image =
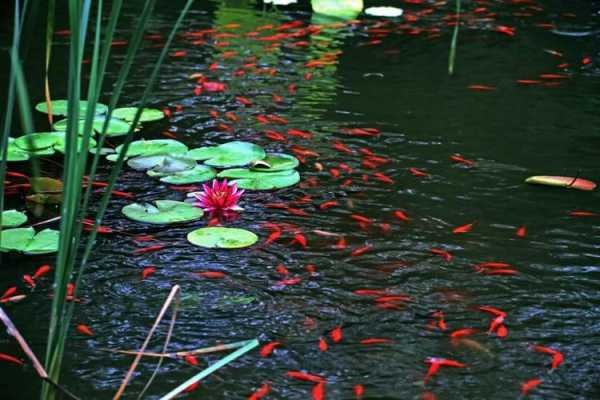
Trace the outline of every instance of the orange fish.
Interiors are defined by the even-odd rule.
[[[374,172],[376,173],[373,173],[374,178],[379,181],[388,184],[393,184],[394,182],[394,180],[390,177],[384,174],[379,172]]]
[[[50,265],[46,264],[40,266],[35,272],[32,277],[33,279],[37,279],[48,273],[51,269]]]
[[[198,382],[194,382],[196,383],[191,384],[187,387],[186,388],[183,392],[184,393],[189,393],[194,391],[198,389],[200,385],[200,383]]]
[[[293,277],[295,278],[284,279],[277,282],[276,283],[275,285],[278,286],[288,286],[295,285],[301,282],[303,278],[299,277]]]
[[[286,374],[288,377],[299,380],[304,381],[316,383],[324,382],[325,380],[323,377],[316,375],[303,372],[299,371],[288,371]]]
[[[142,248],[137,249],[133,251],[133,255],[138,255],[146,253],[160,250],[164,248],[164,245],[152,245],[154,246],[150,246]]]
[[[447,251],[441,249],[433,248],[429,250],[431,251],[430,252],[441,257],[447,262],[451,262],[453,258],[452,254]]]
[[[23,276],[23,281],[31,288],[35,288],[36,286],[36,285],[33,279],[30,275],[26,274],[24,275]]]
[[[484,262],[477,264],[478,267],[485,268],[503,268],[512,267],[512,265],[508,263],[502,262]]]
[[[555,349],[539,345],[535,345],[531,347],[534,351],[543,353],[548,354],[552,356],[551,366],[551,370],[556,368],[564,362],[564,358],[563,354],[559,351]]]
[[[529,380],[521,384],[521,395],[526,396],[529,392],[530,391],[542,383],[542,380],[538,379],[539,378],[536,378]]]
[[[189,354],[184,357],[185,362],[193,366],[198,366],[199,364],[199,360],[198,362],[197,358],[190,354]]]
[[[356,399],[359,400],[361,399],[364,394],[364,386],[360,384],[358,384],[353,387],[353,391]]]
[[[312,399],[315,400],[324,400],[325,398],[325,387],[326,383],[325,381],[321,381],[314,386],[312,390]]]
[[[484,270],[480,271],[484,274],[489,275],[517,275],[520,273],[516,270],[510,269],[493,269],[491,270]]]
[[[468,86],[469,89],[475,91],[492,91],[496,90],[496,87],[484,85],[473,84]]]
[[[4,299],[12,296],[16,294],[17,290],[17,287],[15,286],[11,287],[9,287],[3,294],[0,298],[0,299]]]
[[[350,255],[353,257],[356,257],[362,255],[367,252],[373,248],[373,246],[369,244],[362,246],[357,248],[352,251]]]
[[[410,296],[404,295],[387,295],[389,296],[384,296],[374,299],[375,302],[379,303],[400,302],[411,301],[414,299]]]
[[[276,347],[281,345],[281,343],[277,341],[273,341],[264,345],[260,350],[260,356],[264,358],[269,356],[273,351]]]
[[[303,248],[307,248],[307,241],[304,235],[300,233],[296,233],[294,237],[293,242],[299,243]]]
[[[408,169],[411,174],[416,177],[425,177],[430,176],[430,174],[416,168],[414,168],[412,167]]]
[[[374,221],[373,220],[363,215],[357,214],[352,214],[351,217],[354,220],[360,223],[370,224]]]
[[[474,223],[470,223],[454,228],[452,231],[452,233],[456,234],[460,234],[469,232],[472,230]]]
[[[319,340],[318,347],[321,352],[324,352],[328,350],[328,345],[326,339],[322,337],[320,337]]]
[[[586,211],[573,211],[569,212],[570,217],[571,216],[578,217],[596,217],[600,216],[600,214],[592,212]]]
[[[143,280],[147,278],[156,271],[156,268],[154,267],[147,267],[143,269],[141,279]]]
[[[92,330],[86,325],[84,324],[79,324],[78,326],[77,324],[76,330],[80,333],[87,336],[94,336],[94,334]]]
[[[403,211],[397,210],[395,211],[394,212],[394,216],[399,219],[403,221],[408,222],[411,220],[409,218]]]
[[[377,296],[384,295],[388,293],[387,290],[373,289],[360,289],[352,291],[354,294],[366,296]]]
[[[334,343],[339,343],[342,339],[343,338],[342,327],[340,326],[335,327],[330,333],[330,337]]]
[[[471,160],[468,160],[464,158],[460,155],[459,154],[455,154],[455,155],[450,156],[450,160],[451,160],[457,163],[461,163],[467,166],[474,166],[475,164],[475,162]]]
[[[477,332],[478,332],[478,329],[472,328],[463,328],[454,331],[450,333],[450,337],[454,339],[459,338],[460,338],[472,335]]]
[[[459,368],[465,368],[466,364],[452,360],[442,358],[432,357],[428,357],[425,361],[425,363],[430,364],[429,370],[428,370],[427,374],[424,379],[424,383],[427,383],[429,379],[435,375],[440,369],[443,366]]]
[[[278,264],[276,268],[276,272],[277,272],[282,275],[285,276],[289,275],[289,271],[288,270],[283,264]]]
[[[241,104],[248,107],[252,106],[252,101],[245,97],[241,96],[236,96],[235,99]]]
[[[520,226],[516,231],[516,236],[521,238],[525,238],[527,234],[527,231],[525,226]]]
[[[271,388],[269,384],[268,383],[264,383],[261,387],[257,389],[254,393],[249,396],[247,400],[259,400],[265,397],[270,392]]]
[[[332,200],[320,204],[319,207],[321,210],[325,210],[330,208],[332,207],[339,206],[339,204],[337,201],[333,200]]]
[[[394,341],[389,339],[381,338],[367,338],[369,339],[364,339],[360,341],[360,344],[366,345],[383,344],[390,344],[394,343]]]
[[[346,241],[344,237],[340,237],[337,242],[335,246],[336,249],[341,250],[345,249],[347,246],[347,245]]]
[[[23,365],[24,363],[23,361],[15,357],[8,354],[2,353],[0,353],[0,360],[10,362],[19,365]]]
[[[195,275],[206,278],[211,279],[221,279],[227,276],[226,275],[226,274],[222,272],[218,271],[204,271],[202,272],[198,272],[194,273]]]
[[[269,244],[279,239],[282,233],[280,230],[275,230],[275,231],[271,233],[268,237],[265,242],[265,244]]]

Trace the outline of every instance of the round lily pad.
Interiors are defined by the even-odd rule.
[[[65,151],[66,145],[66,134],[63,132],[56,132],[53,134],[57,135],[57,140],[53,147],[55,150],[60,152],[64,154],[66,150]],[[88,150],[96,147],[97,143],[95,139],[89,136]],[[78,136],[77,141],[77,147],[80,151],[83,144],[83,138]]]
[[[124,107],[122,108],[118,108],[113,110],[112,116],[123,120],[129,122],[133,122],[138,109],[137,107]],[[156,121],[164,118],[164,114],[161,110],[149,108],[144,108],[140,117],[139,122],[145,122]]]
[[[169,200],[157,200],[154,205],[147,203],[143,204],[135,203],[123,207],[122,211],[125,216],[135,221],[153,224],[168,224],[192,221],[201,218],[204,214],[203,210],[188,203]]]
[[[269,190],[292,186],[299,182],[300,176],[296,170],[287,170],[276,172],[260,172],[248,169],[238,168],[221,171],[217,176],[220,178],[233,178],[238,187],[242,189],[255,190]]]
[[[298,159],[293,156],[287,154],[279,153],[269,153],[261,162],[251,167],[251,169],[255,171],[268,172],[274,172],[288,170],[296,168],[299,164]]]
[[[2,212],[2,217],[1,226],[4,228],[12,228],[17,227],[27,222],[27,217],[25,213],[19,211],[12,209],[14,210],[7,210]]]
[[[7,152],[7,161],[9,162],[20,161],[24,161],[29,160],[30,156],[29,152],[25,151],[20,148],[14,143],[15,139],[9,137]]]
[[[216,170],[210,167],[203,165],[198,165],[192,169],[175,173],[170,175],[164,176],[160,178],[160,181],[165,183],[177,185],[183,185],[195,183],[199,183],[207,181],[215,177],[217,174]]]
[[[205,164],[210,166],[222,168],[227,168],[239,166],[244,166],[255,160],[263,160],[266,156],[265,151],[259,146],[249,142],[237,141],[233,141],[218,146],[210,147],[203,147],[189,151],[187,156],[196,160],[205,160]]]
[[[109,120],[106,136],[111,137],[126,135],[130,131],[131,124],[125,121],[114,117]],[[102,131],[106,118],[103,116],[98,116],[93,119],[92,126],[92,130],[98,133]],[[53,124],[52,128],[57,131],[66,131],[67,127],[68,119],[64,119]],[[84,135],[85,120],[80,118],[79,122],[78,131],[80,135]]]
[[[58,250],[59,232],[51,229],[46,229],[36,234],[34,228],[18,228],[3,230],[0,242],[0,251],[18,251],[27,254],[44,254],[53,253]]]
[[[209,248],[222,248],[231,249],[248,247],[256,243],[258,239],[257,235],[247,230],[236,228],[215,227],[199,228],[191,232],[187,236],[187,240],[191,243],[197,246]]]
[[[56,132],[42,132],[38,133],[33,133],[21,136],[15,139],[13,143],[22,150],[30,152],[35,152],[53,147],[58,141],[60,137]]]
[[[165,156],[163,160],[157,165],[151,169],[146,172],[148,176],[153,177],[161,177],[170,175],[175,173],[192,170],[197,165],[196,161],[191,159],[180,157]]]
[[[140,156],[128,160],[127,164],[132,168],[140,171],[151,170],[156,173],[166,175],[178,172],[192,169],[197,165],[196,161],[192,159],[177,156],[163,155],[156,155],[152,156]]]
[[[164,155],[162,154],[177,155],[184,155],[188,150],[187,146],[180,142],[172,139],[158,139],[156,140],[140,140],[131,142],[126,154],[126,158],[141,156]],[[109,154],[106,158],[110,161],[116,161],[118,154]],[[118,153],[122,150],[123,146],[121,145],[114,150]]]
[[[52,115],[65,116],[68,114],[68,100],[51,100],[52,110]],[[87,110],[88,102],[81,100],[79,103],[79,113],[80,117],[84,116]],[[107,106],[101,103],[96,103],[96,110],[95,114],[105,114],[109,108]],[[48,110],[46,102],[39,102],[35,107],[37,111],[43,112],[47,114]]]

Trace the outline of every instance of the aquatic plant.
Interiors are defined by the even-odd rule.
[[[122,0],[116,0],[111,3],[111,12],[107,19],[103,18],[104,2],[100,0],[94,3],[90,0],[68,0],[69,42],[67,100],[51,102],[48,81],[45,88],[46,104],[37,106],[38,110],[48,112],[50,124],[54,115],[67,115],[67,119],[53,125],[64,131],[64,142],[60,147],[65,153],[63,173],[64,187],[60,209],[60,232],[44,230],[37,234],[30,227],[25,231],[5,231],[4,239],[0,235],[0,243],[10,245],[15,235],[30,240],[16,250],[35,252],[50,250],[45,239],[52,237],[59,243],[52,243],[54,251],[58,250],[55,266],[54,288],[46,353],[44,379],[41,398],[54,400],[57,388],[62,390],[59,384],[66,339],[73,311],[74,302],[67,302],[67,286],[74,288],[70,296],[75,297],[96,238],[97,228],[101,223],[117,178],[122,167],[129,144],[145,110],[144,106],[155,83],[159,70],[178,29],[193,0],[188,0],[182,10],[148,79],[134,116],[127,122],[111,117],[120,97],[156,2],[152,0],[144,2],[133,31],[128,49],[116,82],[112,87],[112,94],[108,107],[98,103],[110,56],[111,44],[121,12]],[[4,179],[9,151],[13,159],[25,160],[37,151],[28,137],[27,151],[15,146],[10,137],[13,112],[17,99],[24,133],[34,132],[31,109],[20,53],[24,19],[34,15],[28,2],[15,1],[13,40],[11,48],[11,67],[6,106],[0,139],[0,179]],[[90,134],[93,130],[98,133],[98,146],[102,148],[107,135],[124,134],[123,153],[119,153],[101,201],[94,218],[94,224],[86,241],[81,240],[85,217],[88,213],[92,185],[85,185],[85,175],[94,180],[101,151],[95,152],[92,163],[88,166],[88,151],[94,142]],[[86,34],[89,30],[93,33],[86,101],[82,99],[84,77],[82,73],[83,52],[86,47]],[[51,0],[48,5],[46,41],[46,68],[50,61],[54,25],[55,1]],[[0,184],[0,219],[4,204],[4,187]],[[82,242],[86,245],[81,253],[80,246]],[[39,175],[34,164],[34,176]],[[58,143],[52,142],[46,149]],[[96,20],[89,21],[92,14]]]
[[[448,71],[449,75],[453,75],[455,63],[457,42],[460,22],[461,4],[461,0],[456,0],[456,6],[455,23],[450,47],[448,67]]]
[[[205,184],[203,186],[203,191],[187,193],[187,197],[191,199],[194,206],[204,209],[206,211],[216,213],[230,211],[239,211],[243,210],[238,204],[239,201],[245,190],[238,190],[236,183],[229,183],[226,179],[220,182],[214,178],[211,185]]]

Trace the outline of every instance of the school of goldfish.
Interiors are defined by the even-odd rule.
[[[410,228],[421,221],[423,216],[414,214],[409,206],[374,212],[368,206],[360,208],[360,202],[365,199],[363,186],[391,192],[399,185],[415,185],[436,175],[424,165],[400,165],[393,157],[373,150],[369,144],[387,135],[381,128],[362,126],[340,126],[323,132],[296,124],[282,114],[305,94],[312,81],[334,73],[344,53],[338,48],[330,49],[331,41],[322,39],[332,32],[353,32],[361,34],[358,46],[380,46],[390,37],[397,35],[419,36],[427,40],[446,39],[452,27],[459,22],[461,29],[482,29],[512,40],[519,37],[519,27],[504,25],[497,17],[497,7],[509,7],[514,18],[544,31],[557,28],[555,23],[544,18],[546,10],[535,0],[472,0],[458,19],[452,10],[453,2],[416,0],[404,0],[405,14],[400,21],[378,20],[355,20],[316,25],[300,19],[249,28],[237,23],[184,32],[180,39],[181,48],[170,53],[172,63],[192,57],[196,48],[213,48],[213,59],[206,61],[206,67],[189,74],[189,97],[207,109],[206,116],[210,129],[227,138],[247,138],[236,134],[245,122],[252,127],[249,137],[265,146],[292,153],[301,161],[302,180],[298,188],[270,195],[252,197],[255,207],[264,209],[274,218],[261,222],[262,240],[253,251],[268,252],[275,248],[285,248],[287,252],[338,254],[351,264],[379,252],[377,238],[410,233]],[[561,350],[546,340],[534,343],[502,343],[510,337],[510,327],[520,323],[511,315],[517,310],[505,308],[500,304],[475,304],[471,301],[460,311],[447,311],[444,306],[424,311],[416,322],[424,336],[438,338],[441,350],[447,344],[451,354],[433,354],[412,367],[420,373],[421,399],[436,399],[436,385],[441,376],[465,379],[472,367],[459,358],[464,348],[486,356],[494,356],[484,342],[492,340],[503,346],[520,347],[535,366],[531,377],[505,389],[515,396],[532,394],[544,382],[545,376],[569,363]],[[343,365],[337,376],[328,376],[321,371],[308,371],[300,367],[287,370],[284,376],[258,383],[244,395],[249,400],[276,398],[277,386],[282,384],[306,387],[305,399],[324,400],[329,390],[341,383],[344,388],[334,398],[378,398],[368,393],[376,390],[365,375],[364,381],[348,382],[343,378]],[[392,355],[402,343],[398,338],[363,336],[355,321],[336,321],[326,326],[307,314],[301,323],[307,335],[305,347],[317,350],[308,356],[324,357],[354,345]],[[404,313],[419,304],[419,297],[379,278],[373,279],[366,275],[365,285],[348,291],[349,300],[369,305],[371,313]],[[329,273],[314,262],[299,268],[282,260],[269,267],[266,289],[276,294],[304,285],[308,287]],[[459,268],[457,246],[441,244],[421,249],[413,260],[385,259],[375,267],[375,271],[389,278],[397,271],[409,270],[424,262]],[[537,76],[519,76],[513,81],[520,86],[557,87],[572,78],[572,68],[589,68],[594,61],[585,53],[579,60],[567,60],[561,51],[544,49],[545,53],[559,60],[554,71],[543,71]],[[275,65],[261,62],[261,55],[303,51],[310,50],[293,74],[295,81],[288,80],[266,93],[251,88],[252,79],[277,79],[282,75],[290,78]],[[21,277],[21,282],[5,289],[0,301],[15,308],[40,284],[50,285],[51,264],[45,264]],[[471,273],[489,277],[491,285],[496,278],[506,285],[521,273],[518,265],[503,260],[504,254],[476,262],[467,269]],[[100,226],[97,232],[110,238],[115,232],[126,236],[133,247],[130,255],[139,258],[168,249],[169,244],[154,234],[133,234],[107,226]],[[443,226],[450,240],[468,248],[470,235],[488,222],[471,218]],[[286,347],[292,345],[283,337],[267,337],[257,354],[260,359],[271,360],[285,369]],[[448,152],[446,159],[438,162],[465,173],[478,168],[477,157]],[[185,104],[171,104],[163,109],[171,127],[162,131],[163,136],[185,141],[185,136],[178,133],[176,117],[185,111]],[[337,231],[315,227],[302,221],[332,218],[332,214],[354,228]],[[208,269],[194,271],[193,277],[214,282],[231,279],[225,265],[222,270]],[[8,175],[7,196],[15,195],[24,189],[26,175],[11,170]],[[160,278],[161,270],[168,267],[157,263],[142,268],[138,279],[145,282]],[[518,221],[510,235],[517,240],[527,241],[531,231],[526,221]],[[493,82],[475,82],[465,89],[476,92],[499,92]],[[73,331],[82,336],[95,337],[94,327],[77,321]],[[574,218],[600,218],[600,212],[574,209],[566,214]],[[29,361],[13,354],[0,353],[0,361],[21,365]],[[445,292],[447,303],[468,302],[460,292]],[[174,193],[198,190],[200,185],[168,187]],[[116,198],[135,199],[135,192],[113,191]],[[182,361],[193,367],[203,364],[196,357],[186,356]],[[70,284],[66,300],[80,302]],[[159,44],[165,37],[154,33],[145,39]],[[468,326],[458,322],[457,313],[470,316]],[[226,225],[230,222],[212,218],[207,225]],[[213,95],[219,100],[229,96],[228,108],[214,100]],[[240,51],[239,41],[251,43],[253,47]],[[195,383],[186,390],[190,394],[203,386]],[[90,183],[100,191],[106,185],[103,181]],[[94,221],[84,220],[85,229],[90,230]],[[115,40],[114,47],[125,45],[127,40]]]

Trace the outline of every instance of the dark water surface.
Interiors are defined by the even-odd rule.
[[[244,399],[265,381],[272,383],[271,399],[308,399],[313,385],[284,377],[288,370],[301,370],[325,376],[328,399],[353,399],[353,385],[363,384],[366,399],[413,399],[433,394],[439,399],[518,399],[522,382],[537,377],[544,382],[529,394],[538,399],[600,399],[598,356],[600,343],[600,220],[568,216],[570,210],[600,211],[597,193],[529,186],[522,182],[529,175],[564,175],[599,180],[600,142],[598,24],[598,7],[587,1],[465,2],[466,22],[460,31],[455,77],[446,73],[453,4],[438,7],[414,22],[366,19],[354,24],[325,25],[318,34],[260,42],[245,34],[265,25],[299,21],[304,25],[324,23],[302,6],[278,14],[238,1],[197,1],[181,32],[194,32],[213,28],[232,37],[179,37],[172,51],[185,50],[187,55],[168,59],[151,105],[174,110],[170,119],[147,125],[139,137],[160,139],[167,130],[192,148],[236,139],[252,141],[271,151],[290,152],[294,145],[318,152],[301,166],[302,184],[274,192],[247,193],[241,202],[246,211],[230,225],[253,230],[264,240],[270,233],[264,223],[293,224],[276,243],[238,251],[211,251],[190,246],[184,236],[207,221],[171,227],[148,227],[126,220],[119,211],[130,200],[114,198],[104,224],[125,232],[99,238],[73,322],[88,324],[96,334],[90,339],[73,332],[65,362],[64,383],[84,399],[111,398],[132,359],[106,352],[101,348],[134,349],[142,342],[172,284],[182,285],[183,299],[171,349],[182,350],[253,338],[284,343],[268,359],[253,351],[205,380],[189,398]],[[46,280],[23,302],[5,307],[39,355],[43,356],[49,308],[50,281]],[[139,173],[126,168],[117,189],[136,193],[136,200],[183,199],[185,195]],[[34,370],[1,363],[2,399],[29,399],[38,396]],[[217,358],[211,355],[194,368],[181,361],[167,360],[147,398],[158,398]],[[121,104],[134,105],[142,91],[159,49],[148,39]],[[12,285],[50,258],[22,258],[11,256],[2,259],[0,290]],[[356,289],[383,289],[415,298],[397,309],[378,309],[372,297],[353,294]],[[183,1],[159,2],[151,33],[167,34]],[[57,37],[53,75],[56,97],[65,96],[63,58],[67,53],[67,38]],[[483,304],[506,310],[507,338],[485,334],[492,316],[476,309]],[[422,385],[430,355],[466,362],[467,369],[444,368],[426,385]],[[494,276],[474,272],[473,265],[487,261],[511,262],[520,273],[515,276]],[[152,233],[167,248],[135,257],[132,234]],[[227,84],[226,92],[194,95],[193,72]],[[565,363],[550,374],[548,356],[527,350],[531,342],[557,348],[565,355]],[[33,56],[31,91],[34,103],[41,100],[42,43]],[[312,140],[289,136],[287,142],[270,141],[263,133],[268,128],[284,133],[291,128],[312,132]],[[452,345],[447,333],[466,326],[481,329],[468,344]],[[344,340],[321,353],[317,340],[341,324]],[[130,398],[142,388],[154,365],[143,361],[129,390]],[[276,265],[284,264],[301,283],[280,288]],[[373,170],[363,165],[363,147],[390,161]],[[289,119],[289,125],[261,125],[255,117],[269,112]],[[339,131],[343,128],[372,127],[382,132],[374,137],[350,136]],[[433,311],[442,310],[449,330],[427,329]],[[223,280],[197,279],[191,273],[205,270],[224,271],[228,276]],[[569,76],[525,87],[515,80],[536,80],[548,72]],[[308,218],[265,206],[279,201],[304,210]],[[125,50],[116,46],[109,78],[114,79]],[[457,152],[477,163],[473,168],[451,162],[449,157]],[[2,335],[0,352],[18,354],[16,343]],[[127,2],[125,27],[133,21],[140,2]],[[358,342],[371,337],[392,339],[392,344],[365,346]],[[429,253],[432,248],[445,249],[455,255],[451,263]],[[338,238],[319,235],[317,229],[342,235],[349,247],[336,249]],[[309,241],[306,249],[289,242],[300,229]],[[354,170],[335,178],[328,172],[343,162]],[[306,68],[306,61],[323,58],[337,61],[318,68]],[[363,229],[350,215],[362,214],[375,221]],[[475,222],[472,232],[454,235],[453,227]],[[499,24],[517,28],[515,37],[494,31]],[[156,274],[141,282],[141,270],[149,265],[158,268]],[[411,6],[396,2],[414,16],[431,5]],[[321,211],[318,204],[336,199],[340,206]],[[234,99],[240,95],[253,100],[253,107],[244,107]],[[351,155],[331,147],[337,140],[351,148]],[[411,166],[431,174],[423,179],[409,174]],[[557,34],[539,24],[548,24],[577,35]],[[353,258],[350,252],[367,244],[373,249]],[[490,85],[494,91],[473,91],[468,85]],[[392,216],[402,209],[410,218],[409,224]],[[393,179],[392,185],[375,179],[377,171]],[[222,116],[225,111],[233,111],[240,121],[232,122]],[[517,238],[515,230],[525,224],[528,236]],[[218,129],[222,123],[232,126],[231,133]],[[211,109],[221,113],[217,120],[208,116]],[[283,102],[273,102],[272,94],[283,96]],[[162,342],[157,338],[151,349],[159,350]],[[306,272],[307,264],[315,265],[316,273]],[[485,20],[486,12],[496,13],[495,19]],[[36,128],[46,130],[42,116]],[[278,33],[268,28],[260,36]]]

